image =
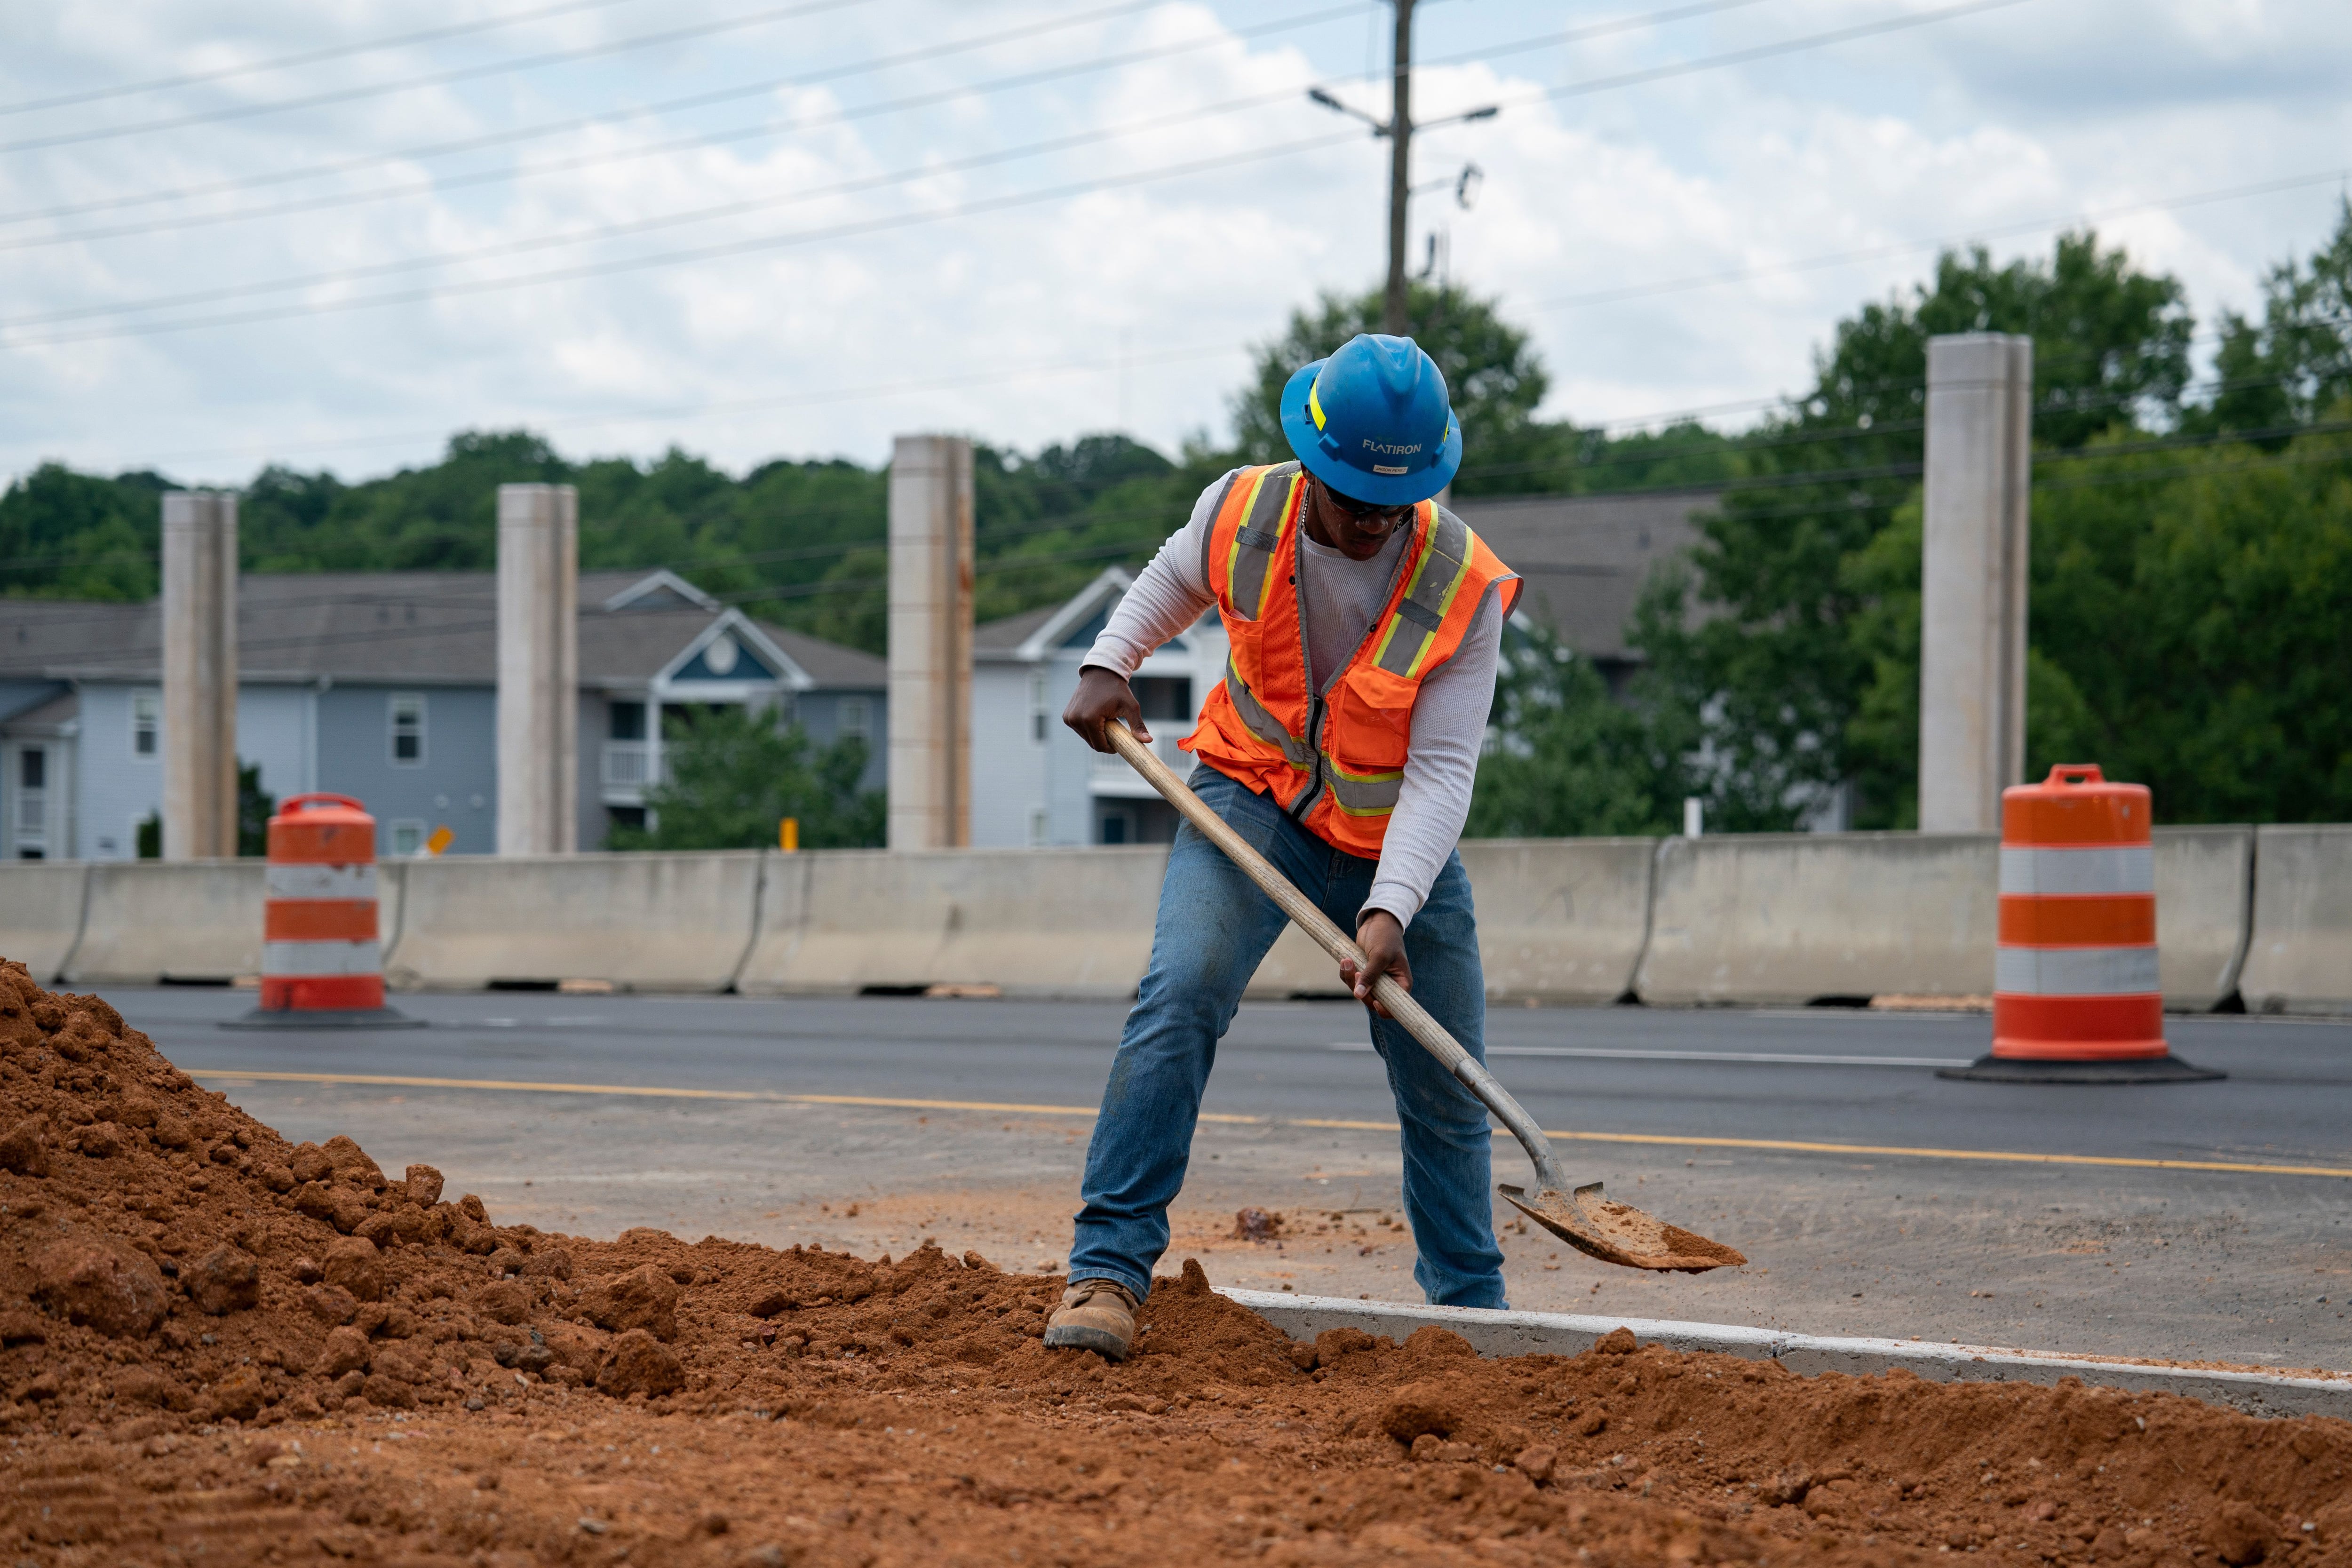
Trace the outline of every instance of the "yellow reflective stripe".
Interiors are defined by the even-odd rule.
[[[1279,550],[1290,521],[1292,502],[1301,480],[1302,470],[1294,468],[1286,486],[1281,506],[1276,516],[1274,528],[1275,548],[1266,552],[1266,563],[1258,593],[1258,619],[1263,617],[1268,595],[1274,591],[1274,577]],[[1244,514],[1244,527],[1255,513],[1255,503],[1250,512]]]
[[[1360,818],[1389,816],[1393,812],[1403,777],[1402,770],[1370,773],[1356,773],[1345,767],[1327,750],[1322,756],[1328,777],[1328,795],[1335,806],[1348,816]]]
[[[1437,531],[1433,502],[1423,502],[1418,509],[1423,521],[1421,551],[1396,602],[1400,605],[1412,598],[1436,552]],[[1367,651],[1373,665],[1385,668],[1387,655],[1396,637],[1409,626],[1423,637],[1423,645],[1409,663],[1402,676],[1409,679],[1427,649],[1433,633],[1423,630],[1392,609],[1388,625],[1374,647]]]
[[[1317,429],[1320,432],[1326,426],[1326,416],[1319,402],[1319,384],[1322,373],[1319,373],[1310,386],[1307,407]]]
[[[1470,573],[1470,563],[1466,558],[1461,562],[1452,580],[1446,585],[1436,609],[1441,620],[1449,613],[1452,602]],[[1435,633],[1425,634],[1423,646],[1415,654],[1404,675],[1407,679],[1416,679],[1422,663],[1435,642]],[[1401,621],[1404,618],[1401,616],[1395,618]]]
[[[1245,604],[1242,591],[1241,569],[1243,550],[1255,548],[1244,544],[1242,536],[1250,527],[1266,480],[1281,469],[1270,467],[1255,473],[1241,507],[1239,516],[1228,551],[1226,564],[1227,587],[1225,600],[1251,620],[1262,618],[1274,569],[1274,552],[1265,552],[1266,562],[1254,603]],[[1277,544],[1288,512],[1288,492],[1297,482],[1295,469],[1286,488],[1282,515],[1277,518],[1276,531]]]
[[[1402,769],[1370,772],[1357,772],[1347,767],[1326,751],[1325,759],[1331,772],[1351,782],[1372,784],[1402,779]]]

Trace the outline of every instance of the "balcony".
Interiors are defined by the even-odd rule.
[[[661,782],[662,756],[658,743],[646,741],[606,741],[602,748],[601,784],[605,800],[617,804],[641,804],[644,790]]]
[[[1099,798],[1159,798],[1157,790],[1122,757],[1116,754],[1090,753],[1089,794]],[[1177,742],[1191,732],[1181,728],[1182,720],[1158,721],[1150,750],[1181,778],[1188,776],[1193,764],[1192,756],[1179,750]]]

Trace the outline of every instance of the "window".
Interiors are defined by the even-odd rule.
[[[1041,847],[1046,844],[1049,831],[1048,814],[1044,808],[1036,808],[1030,813],[1028,842],[1033,847]]]
[[[614,700],[608,705],[609,738],[615,741],[642,741],[646,738],[646,705],[644,701]]]
[[[1042,671],[1030,675],[1029,685],[1033,742],[1043,744],[1046,741],[1048,732],[1045,677]]]
[[[131,747],[134,757],[152,758],[157,755],[160,710],[160,693],[140,690],[131,695]]]
[[[410,858],[421,854],[425,842],[425,824],[419,819],[398,819],[389,825],[390,855],[394,858]]]
[[[388,700],[390,759],[394,766],[421,766],[425,760],[425,698],[420,694],[394,694]]]
[[[871,700],[864,697],[844,697],[839,703],[838,734],[843,738],[854,737],[870,741],[872,725]]]

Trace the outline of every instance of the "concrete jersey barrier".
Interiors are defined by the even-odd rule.
[[[223,982],[260,973],[263,931],[264,866],[259,858],[234,860],[100,862],[88,866],[89,891],[81,938],[63,966],[62,981],[77,986],[155,984],[164,981]]]
[[[384,911],[386,981],[396,989],[479,989],[497,984],[595,980],[626,990],[716,992],[728,989],[753,939],[761,853],[748,851],[653,853],[519,858],[459,858],[405,861],[385,889],[397,886],[399,905]]]
[[[34,978],[46,985],[58,977],[82,926],[89,868],[81,863],[19,860],[0,863],[0,957],[24,963]]]
[[[1473,886],[1486,989],[1492,999],[1597,1005],[1614,1002],[1632,989],[1646,931],[1656,838],[1594,838],[1555,840],[1465,840],[1459,851]],[[1295,927],[1286,929],[1255,974],[1247,994],[1255,999],[1342,994],[1334,961]]]
[[[1463,1337],[1481,1356],[1580,1355],[1603,1335],[1623,1326],[1643,1343],[1658,1342],[1678,1352],[1723,1353],[1751,1360],[1773,1359],[1798,1374],[1872,1375],[1901,1367],[1927,1381],[2054,1384],[2070,1374],[2087,1384],[2137,1392],[2173,1394],[2270,1418],[2314,1415],[2352,1419],[2352,1378],[2314,1378],[1891,1339],[1816,1336],[1745,1326],[1506,1310],[1500,1311],[1224,1289],[1219,1292],[1267,1320],[1294,1341],[1311,1341],[1322,1331],[1345,1327],[1401,1341],[1420,1328],[1435,1325]]]
[[[1666,839],[1659,848],[1649,940],[1634,989],[1652,1005],[1802,1005],[1818,999],[1893,994],[1960,996],[1990,994],[1998,910],[1996,839],[1990,835],[1857,833],[1831,836],[1773,834]]]
[[[2166,1009],[2175,1011],[2209,1011],[2236,991],[2247,948],[2254,877],[2255,834],[2250,826],[2156,827],[2153,837],[2159,976]]]
[[[1131,997],[1148,963],[1165,847],[1121,848],[804,852],[767,858],[759,934],[740,972],[738,987],[748,994],[854,994],[869,988],[919,989],[939,984],[995,984],[1013,996]]]
[[[2352,826],[2265,826],[2257,830],[2252,933],[2240,987],[2247,1009],[2259,1013],[2305,1014],[2352,1014]]]

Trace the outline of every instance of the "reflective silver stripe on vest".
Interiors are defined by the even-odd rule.
[[[1441,508],[1435,510],[1435,521],[1429,543],[1397,608],[1377,659],[1378,668],[1402,678],[1412,674],[1416,662],[1427,649],[1468,570],[1471,549],[1471,531],[1454,515]]]
[[[1249,510],[1237,531],[1232,556],[1231,598],[1236,613],[1244,619],[1256,621],[1261,616],[1265,590],[1290,497],[1292,482],[1301,467],[1296,461],[1274,467],[1262,476]]]
[[[1403,776],[1402,771],[1360,777],[1349,775],[1336,761],[1326,758],[1325,776],[1336,805],[1349,815],[1362,816],[1387,815],[1393,811],[1400,796]]]
[[[1315,767],[1316,752],[1310,743],[1289,735],[1256,699],[1229,658],[1224,684],[1237,712],[1253,734],[1269,744],[1279,747],[1289,764],[1306,771]]]
[[[1215,560],[1216,521],[1222,518],[1234,487],[1242,482],[1247,469],[1237,469],[1225,481],[1209,515],[1211,525],[1203,531],[1202,540],[1201,581],[1212,595],[1215,594],[1218,581]]]

